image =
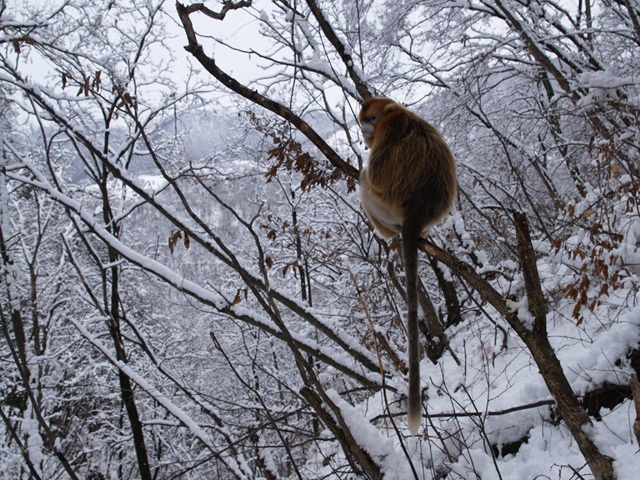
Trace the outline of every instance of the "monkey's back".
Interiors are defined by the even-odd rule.
[[[457,191],[455,161],[453,155],[441,134],[430,124],[418,116],[399,106],[396,110],[388,114],[377,128],[382,135],[378,135],[372,149],[369,164],[369,175],[371,183],[379,193],[383,200],[391,204],[402,205],[405,218],[418,218],[424,229],[436,223],[449,212],[455,202]]]

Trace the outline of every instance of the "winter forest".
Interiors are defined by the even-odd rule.
[[[20,479],[421,479],[430,480],[637,479],[640,471],[640,105],[640,1],[631,0],[231,0],[187,3],[159,0],[0,0],[0,479]],[[407,428],[407,347],[405,278],[399,240],[382,240],[361,209],[357,177],[369,158],[357,121],[361,102],[368,97],[389,97],[425,118],[442,132],[456,158],[459,193],[456,208],[419,243],[419,275],[422,423],[415,437]]]

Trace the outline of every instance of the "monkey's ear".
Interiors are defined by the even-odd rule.
[[[388,113],[389,113],[394,110],[398,109],[402,109],[404,108],[400,105],[392,101],[383,107],[383,112]]]

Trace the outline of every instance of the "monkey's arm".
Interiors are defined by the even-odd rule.
[[[380,194],[371,186],[368,176],[368,170],[364,169],[360,177],[360,184],[361,200],[362,206],[367,216],[371,221],[376,229],[383,237],[387,239],[396,235],[400,232],[403,221],[403,215],[401,210],[396,206],[388,205],[384,203]]]
[[[406,114],[389,114],[376,126],[375,139],[370,155],[368,164],[369,180],[373,188],[379,192],[383,197],[396,180],[396,172],[401,169],[404,155],[398,155],[403,149],[403,144],[407,136],[409,126],[409,122]]]

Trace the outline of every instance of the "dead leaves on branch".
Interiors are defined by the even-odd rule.
[[[601,208],[596,204],[581,213],[574,204],[566,205],[563,210],[563,217],[572,223],[586,223],[584,238],[579,241],[558,237],[551,245],[553,253],[562,255],[577,268],[577,279],[560,290],[563,296],[575,302],[571,315],[578,326],[585,321],[584,312],[586,308],[593,313],[598,306],[604,303],[610,294],[623,287],[630,275],[621,253],[625,248],[625,237],[619,232],[625,228],[624,223],[627,215],[636,216],[640,197],[640,181],[634,181],[615,193],[619,209]]]
[[[102,86],[102,72],[97,70],[93,76],[90,75],[85,77],[81,80],[76,80],[71,76],[65,72],[61,72],[61,81],[63,89],[74,84],[80,87],[76,95],[80,97],[83,93],[86,98],[92,92],[99,93]],[[114,93],[116,90],[114,86]]]
[[[332,168],[325,163],[320,161],[306,150],[305,146],[296,139],[290,124],[284,121],[268,123],[259,118],[249,110],[246,114],[257,131],[266,136],[271,142],[273,146],[266,152],[271,165],[269,169],[265,175],[268,183],[276,177],[279,171],[296,172],[302,174],[301,187],[304,192],[316,187],[326,188],[343,179],[347,181],[349,191],[354,191],[356,186],[354,178],[349,178],[338,168]]]
[[[247,301],[248,299],[248,289],[246,288],[238,288],[236,295],[234,299],[231,304],[231,306],[235,306],[241,302],[242,300],[242,296],[244,296],[244,300]]]
[[[79,88],[76,96],[84,95],[87,98],[91,93],[100,94],[103,84],[101,71],[97,71],[92,75],[85,76],[80,80],[75,80],[72,76],[65,72],[61,72],[61,83],[63,89],[75,85]],[[115,96],[114,101],[116,103],[115,108],[120,111],[127,106],[134,110],[137,109],[137,97],[130,94],[122,85],[113,83],[112,92]]]
[[[173,231],[169,237],[168,241],[168,245],[172,255],[177,245],[179,240],[183,238],[184,234],[184,245],[186,249],[190,249],[190,238],[187,231],[183,231],[177,230],[178,231]]]
[[[37,45],[38,43],[37,41],[28,35],[24,35],[20,37],[15,37],[10,39],[16,53],[19,55],[22,53],[21,44],[33,45]]]

